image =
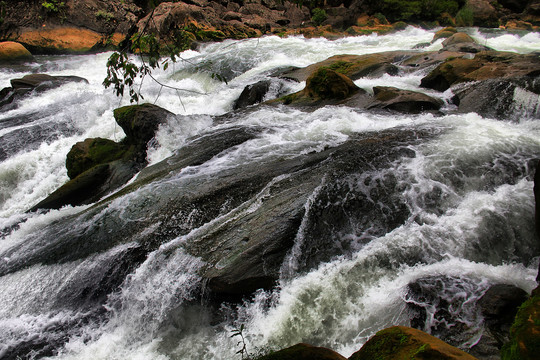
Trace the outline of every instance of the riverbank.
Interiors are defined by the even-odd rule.
[[[220,2],[204,0],[184,2],[170,2],[126,0],[103,1],[99,0],[51,0],[40,2],[25,0],[3,4],[0,25],[0,39],[20,42],[33,54],[76,54],[114,49],[137,31],[153,34],[159,38],[169,38],[180,30],[184,35],[184,41],[194,42],[221,41],[225,39],[243,39],[272,34],[281,36],[300,35],[307,37],[325,37],[333,39],[345,36],[363,35],[373,33],[383,34],[402,29],[408,24],[425,28],[434,28],[440,26],[479,26],[501,28],[518,31],[538,31],[540,24],[540,1],[530,0],[526,2],[477,0],[448,0],[442,5],[433,7],[423,0],[413,2],[399,1],[335,1],[324,3],[311,2],[300,5],[300,3],[256,0],[245,3],[241,0]]]

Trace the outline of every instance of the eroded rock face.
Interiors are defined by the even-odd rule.
[[[477,359],[455,347],[451,346],[432,336],[419,330],[414,329],[401,326],[396,326],[387,329],[381,330],[373,337],[357,352],[352,355],[348,360],[371,360],[376,359],[383,360],[410,359],[413,355],[415,359],[424,360],[438,359],[439,360],[452,360],[456,359],[469,360]]]

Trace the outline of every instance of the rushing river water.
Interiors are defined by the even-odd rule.
[[[0,358],[49,356],[67,359],[240,359],[236,338],[231,338],[232,330],[243,325],[248,350],[277,349],[301,342],[330,347],[348,357],[378,330],[393,325],[409,325],[411,316],[406,305],[408,284],[422,278],[441,277],[448,280],[440,295],[455,304],[453,319],[468,325],[461,339],[450,339],[465,349],[475,344],[483,332],[482,318],[474,304],[492,284],[507,283],[531,291],[535,285],[538,249],[534,235],[533,160],[540,157],[539,98],[515,99],[531,111],[518,121],[501,121],[470,114],[454,114],[452,104],[443,107],[444,116],[373,113],[345,107],[328,106],[310,112],[284,107],[260,107],[216,121],[219,116],[230,112],[243,87],[263,79],[280,67],[308,65],[337,54],[362,54],[393,50],[407,50],[432,39],[433,32],[410,28],[393,35],[351,37],[338,40],[269,37],[204,45],[200,50],[183,53],[185,61],[155,74],[162,82],[195,92],[164,90],[147,78],[143,87],[144,98],[178,115],[158,130],[157,142],[148,152],[149,163],[156,164],[172,155],[192,137],[231,126],[244,126],[262,129],[260,135],[204,163],[172,175],[164,181],[115,199],[98,215],[79,219],[96,223],[84,226],[99,228],[108,214],[115,217],[118,235],[134,221],[134,214],[125,210],[151,192],[168,191],[218,177],[220,173],[247,168],[274,158],[286,159],[339,146],[354,136],[398,129],[431,133],[425,140],[404,145],[413,155],[393,160],[382,172],[350,174],[337,186],[331,176],[320,179],[320,183],[304,201],[305,214],[282,266],[279,284],[274,290],[259,291],[241,303],[208,304],[201,292],[203,260],[186,252],[183,244],[217,222],[241,216],[245,202],[237,207],[225,207],[213,221],[190,229],[186,234],[167,239],[136,265],[110,293],[102,294],[98,309],[81,302],[85,285],[99,287],[103,269],[135,245],[136,235],[89,255],[55,263],[53,253],[45,254],[41,261],[25,262],[54,240],[53,227],[90,207],[69,207],[38,214],[24,213],[68,180],[65,165],[66,154],[74,143],[93,136],[121,140],[125,134],[115,123],[111,110],[129,103],[101,85],[106,73],[105,64],[109,54],[37,57],[32,63],[0,69],[0,87],[9,86],[9,80],[34,72],[85,77],[90,84],[72,83],[22,99],[16,108],[0,112],[0,235]],[[407,216],[403,222],[382,232],[378,219],[364,219],[361,214],[345,215],[346,226],[338,229],[339,246],[317,262],[305,258],[306,243],[313,240],[313,214],[326,208],[347,214],[347,194],[367,193],[391,175]],[[499,50],[527,53],[540,50],[540,34],[513,35],[500,32],[485,33],[470,29],[477,41]],[[377,84],[417,90],[424,73],[413,73],[356,80],[357,85],[369,91]],[[301,90],[305,84],[278,80],[268,96]],[[337,193],[347,184],[346,197],[336,203],[324,203],[325,194],[334,188]],[[227,77],[227,84],[213,79],[212,71]],[[428,92],[447,101],[453,94]],[[380,204],[382,215],[391,210],[390,204]],[[440,40],[423,50],[439,50]],[[147,233],[161,225],[157,223],[145,227]],[[287,173],[271,181],[277,183],[288,177]],[[267,196],[262,189],[255,196]]]

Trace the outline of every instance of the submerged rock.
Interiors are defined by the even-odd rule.
[[[367,109],[381,109],[392,110],[404,113],[416,114],[427,111],[436,111],[440,109],[443,104],[443,101],[419,92],[399,89],[394,87],[377,86],[373,88],[375,98],[367,107]]]
[[[258,358],[258,360],[346,360],[346,358],[330,349],[322,347],[316,347],[308,344],[300,343],[288,348],[280,350]]]
[[[438,360],[452,360],[456,359],[469,360],[474,360],[476,358],[422,331],[401,326],[397,326],[382,330],[374,336],[357,352],[352,355],[348,360],[371,360],[375,359],[382,360],[410,359],[427,360],[437,359]]]
[[[12,103],[17,100],[33,92],[41,92],[56,88],[70,82],[78,82],[89,83],[86,79],[76,76],[53,76],[45,74],[30,74],[24,76],[24,77],[10,80],[11,86],[3,89],[0,92],[0,108]]]
[[[265,96],[268,92],[270,90],[271,82],[270,80],[263,80],[253,84],[246,86],[238,98],[233,105],[233,109],[239,109],[262,102]]]

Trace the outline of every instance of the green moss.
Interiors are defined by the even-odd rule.
[[[511,337],[510,342],[504,345],[501,351],[501,360],[529,360],[536,359],[540,351],[540,327],[539,323],[540,313],[540,294],[535,294],[529,298],[526,302],[521,305],[516,316],[510,331]]]
[[[225,34],[221,31],[207,30],[197,30],[195,33],[197,40],[204,41],[222,41],[226,38]]]
[[[393,29],[398,31],[403,30],[407,28],[408,24],[402,21],[399,21],[394,24],[393,25]]]
[[[474,22],[474,16],[473,11],[468,7],[466,6],[463,8],[457,13],[456,18],[456,25],[459,26],[464,27],[473,26]]]
[[[320,26],[327,18],[327,14],[325,10],[324,9],[316,8],[312,10],[312,17],[311,19],[315,26]]]
[[[92,139],[86,139],[83,143],[79,143],[74,146],[68,154],[66,160],[66,167],[68,172],[68,176],[72,179],[86,171],[98,165],[100,165],[124,158],[128,152],[128,148],[123,145],[107,139],[99,138]]]
[[[338,61],[324,68],[327,68],[339,73],[343,74],[347,74],[353,65],[351,62],[343,61]]]
[[[121,124],[129,122],[133,117],[135,113],[138,106],[143,106],[144,104],[142,105],[130,105],[121,107],[114,110],[113,113],[115,119],[118,124]]]

